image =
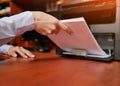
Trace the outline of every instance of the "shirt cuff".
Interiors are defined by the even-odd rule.
[[[17,30],[16,35],[18,35],[22,34],[28,31],[34,30],[35,28],[35,23],[34,18],[32,14],[32,12],[28,11],[21,13],[17,15],[15,15],[13,19],[17,20],[15,21],[14,22],[15,26],[14,24],[15,28],[16,30],[17,28],[16,32]],[[12,17],[11,16],[11,18],[12,18]]]
[[[4,37],[2,38],[15,37],[16,35],[20,35],[26,32],[26,31],[30,31],[35,29],[35,23],[34,18],[32,14],[32,12],[28,11],[26,11],[21,13],[8,17],[1,18],[1,19],[0,23],[2,28],[5,28],[5,30],[1,31],[6,34],[2,36]]]
[[[0,46],[0,53],[4,54],[8,54],[8,51],[10,47],[14,47],[11,45],[3,44],[5,45]]]

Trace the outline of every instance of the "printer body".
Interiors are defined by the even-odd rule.
[[[62,3],[59,9],[60,13],[61,20],[62,19],[66,19],[80,17],[84,17],[89,27],[96,39],[99,44],[103,50],[111,50],[111,53],[114,60],[120,61],[120,0],[70,0],[70,2]],[[55,51],[59,54],[62,54],[62,51],[58,49]]]

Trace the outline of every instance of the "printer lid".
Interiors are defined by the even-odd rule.
[[[116,0],[70,0],[69,2],[63,3],[61,5],[61,15],[62,19],[72,18],[77,17],[84,17],[86,20],[88,24],[99,24],[112,23],[116,21]]]

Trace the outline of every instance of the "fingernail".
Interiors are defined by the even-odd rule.
[[[13,57],[17,57],[17,54],[14,54]]]
[[[31,57],[35,57],[35,55],[31,55]]]
[[[29,58],[26,56],[24,56],[24,58]]]
[[[71,28],[69,26],[66,30],[69,34],[73,34],[73,32]]]
[[[48,30],[47,33],[50,34],[51,34],[51,30]]]

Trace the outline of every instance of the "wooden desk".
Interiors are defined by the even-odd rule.
[[[93,61],[76,59],[70,59],[62,57],[59,56],[55,54],[55,51],[50,52],[52,53],[41,53],[35,52],[33,53],[37,56],[36,57],[34,60],[30,59],[25,59],[21,58],[17,59],[10,59],[5,61],[1,61],[0,64],[0,86],[120,86],[120,62],[113,62],[109,63]]]

